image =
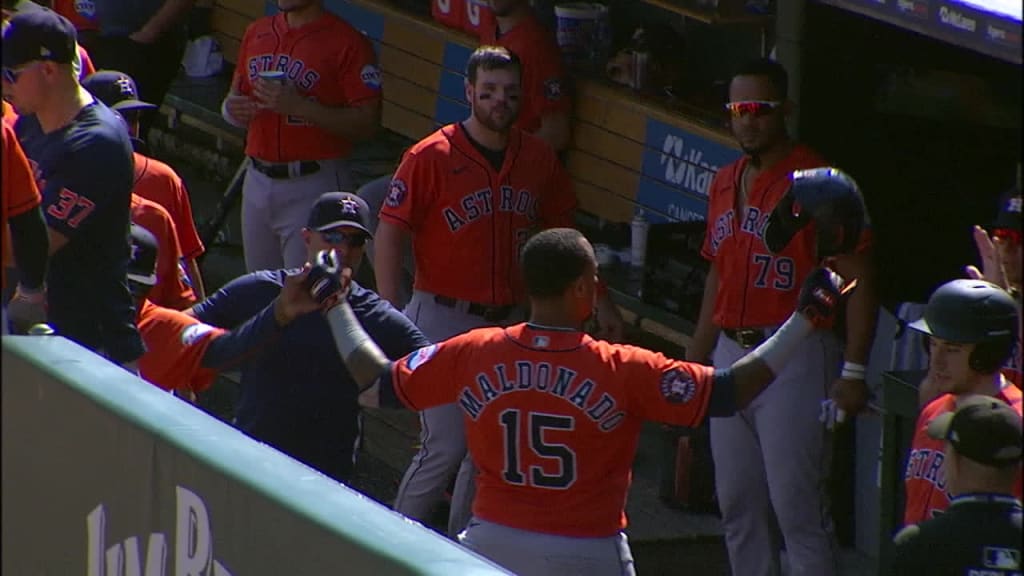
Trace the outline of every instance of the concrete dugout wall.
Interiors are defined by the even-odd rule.
[[[324,575],[492,575],[506,572],[447,540],[205,414],[61,337],[3,337],[2,383],[2,573],[13,575],[161,576]]]

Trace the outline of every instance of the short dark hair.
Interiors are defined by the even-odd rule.
[[[785,101],[788,96],[788,74],[785,68],[779,63],[773,60],[766,58],[759,58],[747,62],[737,70],[733,77],[744,76],[756,76],[767,77],[775,90],[779,100]]]
[[[553,228],[542,231],[531,238],[523,249],[521,260],[527,295],[536,298],[553,298],[562,295],[569,286],[583,275],[587,265],[593,262],[593,254],[581,240],[585,240],[584,235],[577,230],[569,228]]]
[[[471,84],[475,84],[478,70],[493,70],[514,69],[520,73],[522,69],[520,59],[506,48],[498,46],[485,46],[478,47],[470,56],[466,68],[466,76]]]

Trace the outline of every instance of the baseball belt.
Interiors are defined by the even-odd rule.
[[[731,329],[727,328],[722,330],[726,336],[735,342],[743,349],[749,349],[754,347],[765,341],[768,337],[763,329]]]
[[[470,302],[466,302],[467,305],[466,310],[467,313],[481,317],[490,322],[500,322],[507,318],[516,307],[515,305],[495,306],[486,305]],[[445,296],[435,294],[434,299],[436,303],[449,308],[456,308],[463,301]]]
[[[285,179],[304,176],[313,174],[319,171],[321,167],[320,163],[315,161],[300,161],[285,163],[271,163],[262,161],[255,158],[251,158],[252,165],[254,169],[272,179]]]

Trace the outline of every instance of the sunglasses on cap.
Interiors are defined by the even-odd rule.
[[[992,236],[1005,242],[1013,244],[1020,244],[1022,240],[1022,231],[1011,228],[997,228],[992,231]]]
[[[349,233],[338,231],[324,231],[320,233],[326,242],[333,245],[339,245],[343,244],[353,248],[359,248],[364,246],[367,240],[366,234],[361,232],[355,232]]]
[[[743,101],[729,102],[725,104],[725,108],[733,118],[739,118],[748,116],[761,117],[767,116],[779,108],[783,104],[777,101],[749,100]]]

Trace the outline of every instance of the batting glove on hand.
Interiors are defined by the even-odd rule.
[[[848,295],[856,286],[857,279],[847,282],[839,275],[827,267],[816,268],[805,280],[798,298],[797,311],[805,315],[817,328],[827,322],[835,312],[844,296]]]
[[[44,290],[29,291],[19,286],[7,307],[7,311],[13,332],[17,334],[27,333],[28,329],[34,325],[46,322],[46,299]]]
[[[823,423],[828,430],[833,430],[838,424],[842,424],[845,420],[846,414],[833,399],[828,399],[821,403],[819,418],[819,422]]]

